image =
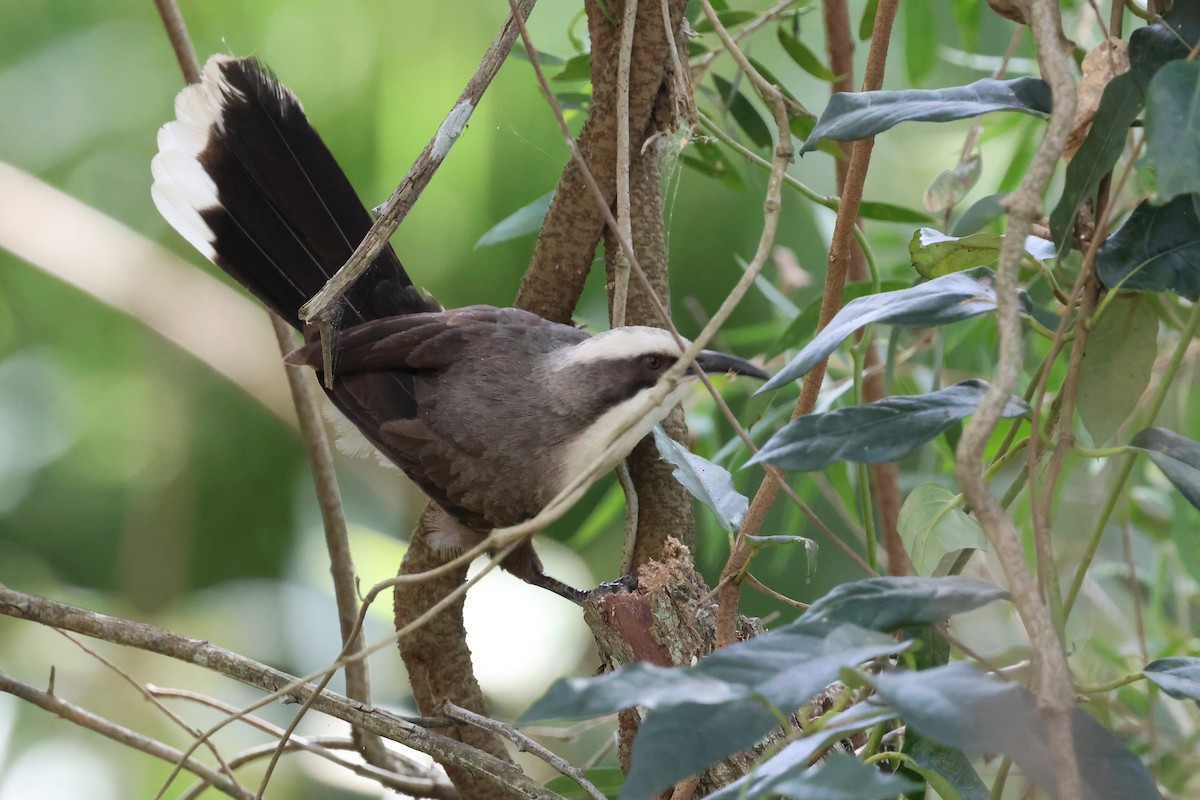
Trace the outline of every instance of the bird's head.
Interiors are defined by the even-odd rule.
[[[762,369],[739,357],[714,351],[702,351],[663,400],[629,427],[625,428],[632,410],[642,407],[662,377],[690,343],[686,340],[678,341],[669,331],[649,327],[629,326],[612,329],[556,351],[551,358],[555,391],[588,418],[588,425],[581,436],[580,457],[596,457],[606,443],[620,436],[622,454],[626,454],[644,436],[682,399],[698,379],[697,366],[706,373],[736,373],[764,380],[769,377]]]

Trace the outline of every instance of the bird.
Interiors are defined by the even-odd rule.
[[[307,343],[284,358],[287,363],[312,367],[331,402],[385,458],[401,469],[432,501],[426,513],[427,542],[440,554],[460,552],[479,543],[489,532],[534,518],[567,483],[592,468],[616,435],[624,457],[682,398],[699,378],[695,368],[767,379],[765,371],[738,356],[705,350],[660,404],[621,434],[617,427],[645,398],[683,351],[674,334],[654,327],[626,326],[593,334],[519,309],[477,305],[447,309],[416,288],[389,244],[340,302],[333,341],[332,381],[325,380],[320,325],[301,323],[298,310],[342,266],[371,226],[373,220],[330,151],[311,125],[297,97],[258,59],[216,55],[205,63],[200,81],[184,88],[175,98],[175,118],[161,127],[151,165],[153,201],[163,218],[190,244],[301,333]],[[506,557],[500,566],[517,577],[581,604],[591,595],[547,575],[528,539]]]

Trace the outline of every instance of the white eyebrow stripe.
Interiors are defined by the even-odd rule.
[[[628,326],[599,333],[579,343],[558,352],[560,367],[568,364],[581,364],[630,358],[649,353],[665,353],[678,357],[683,352],[670,332],[662,329],[642,326]],[[684,347],[690,343],[684,338]]]

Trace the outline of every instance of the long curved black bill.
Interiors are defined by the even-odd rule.
[[[718,374],[733,373],[745,375],[765,381],[769,379],[770,375],[757,366],[737,356],[716,351],[704,350],[696,358],[696,363],[706,374]]]

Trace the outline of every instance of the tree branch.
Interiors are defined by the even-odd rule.
[[[1033,33],[1043,76],[1051,86],[1054,103],[1046,133],[1020,186],[1003,203],[1009,219],[997,266],[996,281],[1000,351],[995,376],[976,412],[965,427],[957,451],[956,475],[961,489],[994,550],[1009,583],[1015,605],[1031,640],[1038,678],[1038,703],[1047,723],[1056,769],[1058,794],[1061,800],[1075,800],[1080,797],[1080,782],[1070,719],[1073,696],[1069,666],[1045,605],[1032,578],[1018,532],[982,480],[982,453],[1003,409],[1016,386],[1022,359],[1017,280],[1025,240],[1035,219],[1042,215],[1041,196],[1064,147],[1075,114],[1076,94],[1070,58],[1061,49],[1058,5],[1050,0],[1029,0],[1027,18]]]
[[[491,778],[496,784],[511,787],[522,797],[544,800],[562,800],[559,796],[532,780],[516,767],[392,713],[362,704],[338,693],[327,691],[314,694],[312,684],[297,684],[293,676],[204,641],[182,636],[151,625],[93,612],[0,586],[0,614],[68,630],[118,644],[156,653],[211,670],[253,687],[273,693],[290,686],[285,695],[299,703],[311,698],[314,709],[430,755],[444,763],[448,762]]]
[[[185,756],[181,751],[124,727],[59,698],[50,692],[45,692],[0,673],[0,692],[11,694],[79,726],[100,734],[114,741],[172,764],[180,764],[225,794],[240,800],[252,800],[253,795],[235,783],[227,776]]]

